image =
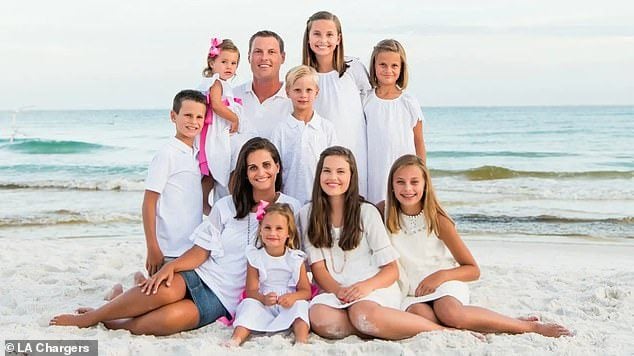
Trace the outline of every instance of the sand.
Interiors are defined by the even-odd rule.
[[[228,354],[261,355],[352,355],[381,354],[385,355],[446,354],[453,355],[570,354],[634,355],[634,262],[634,244],[575,240],[562,240],[558,242],[538,242],[486,239],[473,236],[466,239],[481,268],[481,280],[470,283],[472,303],[515,316],[537,315],[544,321],[562,323],[574,332],[575,337],[549,338],[534,334],[513,335],[489,334],[483,342],[467,332],[431,332],[398,342],[377,340],[365,341],[353,336],[339,341],[329,341],[312,334],[309,345],[293,346],[289,335],[256,336],[239,348],[228,349],[219,345],[231,335],[231,329],[219,324],[212,324],[204,328],[167,337],[135,336],[126,331],[109,331],[101,325],[85,329],[70,327],[48,327],[48,321],[56,314],[70,312],[79,306],[98,306],[113,284],[122,282],[126,288],[132,285],[133,273],[143,267],[145,251],[142,238],[114,240],[110,238],[72,239],[35,239],[3,238],[0,253],[0,339],[99,339],[99,355],[134,355],[139,354],[170,355]]]

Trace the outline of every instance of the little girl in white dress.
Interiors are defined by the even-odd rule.
[[[234,324],[235,329],[228,345],[233,346],[241,345],[252,331],[265,332],[276,332],[286,330],[292,327],[295,337],[295,342],[306,343],[309,334],[308,300],[311,296],[311,290],[304,262],[306,255],[301,251],[293,248],[299,244],[299,238],[292,211],[287,204],[274,204],[267,206],[261,203],[258,207],[257,217],[260,222],[258,238],[255,247],[247,251],[247,261],[246,297],[237,308]]]
[[[232,41],[228,39],[220,40],[213,37],[207,59],[208,66],[203,72],[204,77],[198,89],[207,95],[208,107],[204,125],[199,138],[199,150],[198,158],[201,171],[204,176],[212,176],[214,181],[214,202],[229,194],[228,189],[231,172],[235,169],[238,153],[244,143],[253,136],[246,123],[241,117],[242,111],[242,99],[234,97],[232,86],[227,82],[235,75],[240,55],[238,49]]]

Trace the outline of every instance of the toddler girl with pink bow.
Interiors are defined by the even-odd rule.
[[[260,222],[255,246],[246,252],[247,262],[246,297],[237,308],[234,323],[235,329],[228,346],[237,346],[243,343],[252,331],[265,332],[276,332],[286,330],[292,327],[296,342],[305,343],[309,333],[308,300],[311,296],[311,289],[304,261],[306,256],[304,252],[294,249],[299,246],[299,237],[292,210],[288,204],[280,203],[270,204],[260,200],[257,212],[257,218]]]
[[[202,175],[213,178],[214,196],[214,201],[228,194],[228,189],[231,172],[234,170],[239,150],[246,141],[253,136],[240,116],[242,111],[242,102],[240,98],[234,97],[232,88],[228,81],[234,77],[239,62],[240,54],[236,45],[229,39],[212,38],[210,47],[207,57],[207,66],[203,71],[204,79],[199,87],[200,91],[207,95],[207,102],[208,106],[204,126],[200,134],[198,159]],[[209,192],[207,187],[204,192],[206,197]]]

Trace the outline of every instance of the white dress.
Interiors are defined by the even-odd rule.
[[[239,302],[240,297],[245,287],[247,264],[246,251],[255,244],[258,226],[258,222],[255,213],[250,213],[242,219],[235,219],[236,209],[231,196],[227,196],[214,203],[210,214],[190,237],[195,244],[211,252],[209,258],[194,270],[203,282],[214,292],[228,312],[233,315]],[[289,204],[294,212],[298,211],[300,206],[297,200],[281,193],[276,202]]]
[[[269,255],[264,248],[257,249],[253,248],[247,252],[248,263],[259,271],[259,292],[265,295],[272,292],[276,293],[278,297],[288,293],[293,293],[297,291],[296,287],[300,277],[300,271],[306,257],[305,253],[299,250],[287,249],[284,255],[277,257]],[[251,298],[246,298],[241,302],[236,311],[234,326],[242,326],[252,331],[267,332],[275,332],[289,329],[295,320],[300,318],[310,325],[308,316],[309,302],[305,300],[298,300],[288,309],[278,305],[266,306],[258,300]]]
[[[365,202],[361,206],[361,217],[363,228],[362,236],[359,246],[352,250],[343,251],[338,245],[342,228],[332,228],[334,244],[332,248],[315,248],[307,238],[308,222],[310,214],[311,204],[307,204],[300,211],[300,224],[304,243],[304,247],[307,252],[310,265],[325,259],[326,267],[333,279],[343,286],[349,286],[372,277],[380,271],[380,267],[398,259],[398,254],[392,246],[378,211],[375,207]],[[373,301],[380,305],[398,309],[401,301],[401,293],[396,280],[392,285],[374,291],[365,297],[351,303],[344,303],[338,299],[334,293],[328,293],[324,292],[314,297],[311,302],[311,306],[317,304],[324,304],[338,309],[345,308],[357,302],[364,300]]]
[[[400,254],[399,264],[402,270],[400,274],[399,283],[405,296],[400,309],[405,310],[413,304],[432,301],[445,296],[453,296],[465,305],[469,304],[469,291],[468,286],[465,282],[453,280],[442,283],[433,293],[419,297],[415,297],[415,291],[421,281],[427,276],[441,269],[446,269],[456,267],[457,263],[443,241],[438,238],[435,234],[427,235],[425,219],[422,213],[413,217],[400,214],[402,230],[394,234],[390,234],[390,238],[394,247]]]
[[[341,78],[336,70],[326,73],[319,73],[319,92],[314,105],[315,109],[320,115],[334,124],[340,145],[348,148],[354,153],[359,173],[359,191],[362,196],[367,196],[367,158],[366,125],[363,110],[362,102],[364,94],[372,88],[369,83],[368,74],[362,63],[356,59],[346,58],[349,67]]]
[[[312,119],[306,124],[289,114],[274,130],[271,140],[280,153],[283,171],[283,181],[282,192],[294,197],[304,204],[311,200],[312,191],[316,168],[321,152],[328,147],[335,145],[337,141],[334,126],[330,121],[324,119],[314,112]]]
[[[404,92],[397,98],[389,100],[378,98],[373,90],[368,95],[364,102],[364,111],[367,123],[368,157],[368,191],[367,198],[370,202],[377,203],[386,199],[387,181],[390,169],[395,160],[405,154],[416,154],[414,142],[413,129],[423,117],[420,105],[415,98]]]
[[[214,190],[215,193],[222,192],[220,195],[216,194],[215,198],[218,199],[228,194],[228,186],[230,174],[235,168],[239,152],[243,144],[249,139],[255,136],[253,133],[248,121],[243,118],[243,110],[240,98],[235,98],[231,85],[226,81],[221,79],[218,74],[214,74],[211,78],[204,78],[199,87],[200,91],[206,94],[217,79],[222,85],[222,102],[228,104],[227,107],[239,117],[239,132],[230,134],[231,123],[214,112],[212,122],[208,129],[205,150],[207,157],[209,169],[215,180],[221,187]],[[200,134],[196,137],[200,141]]]

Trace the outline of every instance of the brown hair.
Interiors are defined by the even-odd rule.
[[[408,70],[405,50],[399,42],[393,39],[386,39],[379,42],[373,49],[370,62],[370,82],[373,88],[379,87],[378,78],[377,80],[375,65],[378,54],[382,52],[392,52],[400,54],[401,67],[398,79],[396,83],[399,89],[403,90],[406,89],[408,82]]]
[[[233,201],[236,208],[236,219],[241,219],[248,215],[251,210],[256,204],[253,198],[253,188],[248,179],[247,172],[247,158],[253,152],[260,150],[265,150],[270,153],[275,163],[279,165],[279,171],[275,178],[275,188],[276,192],[280,191],[282,184],[282,165],[279,153],[277,149],[268,139],[260,137],[254,137],[247,141],[242,147],[239,154],[234,172],[234,178],[230,183]]]
[[[252,49],[253,44],[256,38],[259,37],[270,37],[274,38],[278,42],[280,53],[283,54],[284,52],[284,42],[282,38],[276,33],[272,31],[268,30],[260,30],[252,35],[249,41],[249,45],[248,52],[249,56],[250,56]]]
[[[287,222],[287,227],[289,235],[285,243],[288,248],[294,249],[299,247],[299,234],[295,223],[294,214],[292,210],[288,204],[284,203],[273,203],[265,208],[265,217],[269,214],[278,214],[286,218]],[[264,246],[261,237],[261,221],[258,230],[256,242],[256,247],[261,248]]]
[[[231,39],[223,39],[221,43],[216,47],[222,51],[229,51],[234,52],[238,54],[238,63],[240,58],[240,53],[238,48]],[[210,64],[217,56],[212,57],[207,53],[207,67],[203,69],[202,73],[204,77],[208,78],[212,76],[213,72],[211,64]]]
[[[355,249],[361,241],[363,229],[361,218],[361,204],[365,201],[363,197],[359,195],[358,178],[358,172],[356,162],[353,154],[349,149],[339,146],[334,146],[326,149],[321,153],[316,169],[312,195],[312,203],[307,232],[310,243],[317,248],[329,248],[333,247],[333,239],[331,229],[330,215],[331,209],[328,197],[321,187],[320,181],[320,177],[324,164],[325,158],[331,156],[342,156],[348,163],[351,171],[349,187],[344,196],[344,203],[345,207],[344,212],[343,227],[338,245],[343,251]]]
[[[310,49],[309,40],[309,36],[313,21],[322,20],[334,21],[340,39],[339,43],[335,49],[333,55],[333,66],[339,74],[339,77],[342,77],[349,65],[345,63],[344,55],[343,37],[341,23],[337,16],[327,11],[319,11],[310,16],[307,21],[303,39],[302,64],[315,68],[317,68],[317,61],[314,52]]]
[[[414,166],[420,169],[425,185],[421,202],[421,206],[425,219],[427,231],[427,235],[433,233],[439,236],[438,214],[445,216],[453,223],[453,221],[449,215],[442,207],[437,198],[431,181],[431,177],[428,169],[421,158],[414,155],[408,154],[397,159],[392,166],[389,173],[387,185],[387,198],[385,206],[386,226],[389,232],[393,234],[399,232],[401,228],[401,222],[399,216],[401,210],[401,206],[394,193],[393,184],[394,175],[398,169],[408,166]]]

